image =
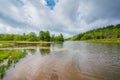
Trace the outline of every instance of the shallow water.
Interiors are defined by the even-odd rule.
[[[77,42],[65,42],[62,44],[58,44],[40,45],[34,45],[34,49],[28,46],[27,47],[26,49],[25,46],[19,47],[16,48],[19,49],[25,49],[27,53],[27,56],[19,61],[15,66],[11,66],[6,72],[6,74],[3,79],[4,80],[120,80],[120,44],[114,44],[96,43]]]

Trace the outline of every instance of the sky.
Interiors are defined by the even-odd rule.
[[[20,34],[25,33],[34,32],[37,34],[42,30],[47,30],[54,34],[58,35],[57,34],[61,33],[63,34],[65,38],[93,29],[109,25],[114,24],[112,25],[119,24],[120,22],[120,0],[0,0],[0,33],[11,33]]]

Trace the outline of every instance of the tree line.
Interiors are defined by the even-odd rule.
[[[62,34],[57,35],[57,36],[54,34],[51,35],[49,31],[40,31],[38,35],[34,32],[31,32],[27,34],[26,33],[20,34],[0,34],[0,41],[45,41],[58,42],[63,42],[64,40],[64,38]]]
[[[97,39],[109,39],[116,38],[120,38],[120,24],[116,24],[118,25],[111,25],[101,28],[99,28],[85,32],[86,33],[81,33],[72,37],[71,37],[66,40],[84,40]]]

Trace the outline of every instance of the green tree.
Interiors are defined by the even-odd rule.
[[[63,35],[61,33],[60,35],[56,36],[55,41],[59,42],[63,42],[64,40]]]
[[[68,38],[68,40],[83,40],[96,39],[109,39],[116,38],[120,38],[120,24],[116,25],[110,25],[105,27],[92,30],[88,31],[84,33],[79,34],[72,37]],[[81,35],[81,36],[80,37],[80,35]]]
[[[16,41],[21,41],[22,36],[18,34],[14,34],[13,38],[15,42]]]
[[[27,40],[27,36],[26,33],[23,33],[22,36],[22,41],[26,41]]]
[[[45,32],[44,31],[40,31],[39,34],[38,39],[39,37],[39,40],[43,41],[44,40],[44,36]]]
[[[27,36],[27,40],[30,41],[37,41],[37,37],[35,33],[34,32],[30,32]]]
[[[50,42],[51,40],[52,42],[55,41],[55,36],[56,35],[52,34]]]
[[[60,41],[63,42],[64,42],[64,38],[62,34],[60,34]]]
[[[49,31],[46,31],[44,34],[44,41],[50,41],[50,37],[51,39]]]

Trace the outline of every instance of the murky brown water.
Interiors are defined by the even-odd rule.
[[[120,44],[108,44],[94,43],[76,42],[66,42],[62,44],[53,44],[46,46],[38,46],[33,49],[30,49],[26,50],[28,54],[25,58],[19,61],[15,66],[11,66],[11,67],[7,72],[3,79],[4,80],[120,80]]]

